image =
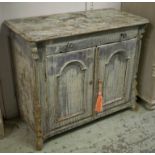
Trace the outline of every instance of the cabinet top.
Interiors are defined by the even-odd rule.
[[[52,39],[63,37],[78,35],[86,34],[94,32],[104,31],[114,29],[139,25],[145,24],[149,22],[147,19],[131,14],[117,10],[113,9],[101,9],[99,10],[95,10],[76,12],[71,13],[55,14],[46,16],[42,16],[25,18],[9,20],[5,21],[5,24],[13,31],[18,34],[26,40],[35,42]]]

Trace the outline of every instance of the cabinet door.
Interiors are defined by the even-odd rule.
[[[94,58],[94,50],[95,49],[91,48],[89,49],[85,49],[77,51],[74,51],[66,53],[62,53],[49,56],[48,55],[46,59],[47,77],[47,94],[48,92],[47,101],[48,106],[47,117],[47,123],[46,123],[49,130],[57,128],[63,126],[67,124],[73,123],[80,120],[90,116],[92,115],[92,108],[93,86],[93,80]]]
[[[98,84],[98,80],[102,80],[103,82],[103,110],[126,102],[130,99],[130,93],[133,76],[134,64],[134,60],[135,56],[137,39],[132,39],[130,40],[124,41],[116,43],[108,44],[107,45],[99,46],[97,51],[98,55],[97,60],[98,65],[96,67],[98,71],[96,81],[96,89],[95,96],[97,97]]]

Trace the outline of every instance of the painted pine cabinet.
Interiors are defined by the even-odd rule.
[[[37,149],[41,149],[43,145],[43,141],[52,136],[105,116],[120,110],[131,107],[135,108],[136,100],[136,76],[140,52],[142,34],[144,33],[145,26],[149,21],[144,18],[116,10],[112,9],[106,9],[104,10],[96,10],[84,12],[80,12],[60,14],[38,17],[34,17],[22,19],[17,19],[5,21],[4,25],[10,45],[10,51],[14,73],[17,99],[20,111],[22,117],[35,133],[36,145]],[[100,113],[95,111],[96,103],[99,94],[102,96]]]

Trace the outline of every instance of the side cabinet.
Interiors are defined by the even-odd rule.
[[[75,123],[75,122],[90,116],[92,115],[92,105],[93,91],[94,57],[94,48],[82,49],[84,50],[72,51],[67,53],[63,53],[52,55],[46,56],[47,80],[47,93],[48,93],[47,97],[48,111],[46,111],[48,124],[47,128],[50,130],[53,129],[58,128],[71,123]]]
[[[111,107],[128,102],[130,99],[131,88],[133,76],[134,64],[134,60],[136,51],[137,39],[133,39],[129,40],[116,43],[108,44],[100,46],[97,49],[97,56],[96,60],[97,68],[96,66],[97,72],[97,80],[95,86],[98,86],[98,80],[101,80],[103,84],[103,89],[102,87],[103,93],[103,111]],[[98,87],[96,87],[95,95],[97,95],[97,91]]]
[[[99,10],[60,14],[22,19],[10,20],[4,22],[8,30],[8,34],[10,42],[10,52],[12,56],[15,83],[16,87],[16,94],[20,113],[23,118],[35,133],[36,146],[38,150],[42,148],[44,141],[50,137],[108,115],[120,110],[131,107],[134,109],[136,104],[136,79],[137,67],[139,59],[141,43],[141,39],[144,33],[145,25],[150,22],[147,19],[113,9]],[[102,101],[101,93],[103,97]]]

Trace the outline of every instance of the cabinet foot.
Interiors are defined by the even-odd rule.
[[[131,106],[132,111],[138,111],[138,105],[139,104],[135,103]]]
[[[39,150],[37,151],[42,150],[43,146],[43,139],[41,137],[40,139],[36,139],[36,150]]]

